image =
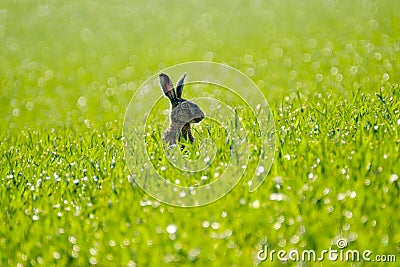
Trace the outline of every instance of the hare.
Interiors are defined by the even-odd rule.
[[[173,84],[168,75],[163,73],[159,75],[161,88],[165,96],[169,98],[171,104],[170,119],[170,123],[168,128],[164,132],[162,138],[163,142],[171,145],[175,145],[180,137],[182,137],[192,143],[194,142],[194,138],[191,131],[190,123],[198,123],[204,119],[205,115],[198,105],[192,102],[182,98],[182,94],[186,72],[177,84],[176,91],[173,86]]]

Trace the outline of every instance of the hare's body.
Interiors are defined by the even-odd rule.
[[[194,142],[194,138],[191,132],[190,124],[184,124],[183,126],[180,124],[171,123],[168,128],[164,131],[162,138],[165,143],[168,143],[172,145],[175,145],[178,139],[182,136],[185,140],[189,140],[190,144]]]
[[[194,138],[192,134],[190,124],[188,123],[186,124],[182,127],[181,134],[185,140],[189,139],[190,143],[193,143],[194,142]]]
[[[200,122],[205,116],[202,110],[195,103],[181,98],[183,87],[183,82],[186,75],[184,75],[178,83],[176,93],[171,81],[168,76],[164,74],[160,74],[160,83],[164,93],[170,100],[171,104],[170,120],[170,124],[168,128],[164,131],[163,136],[163,142],[167,143],[171,145],[175,145],[181,136],[186,140],[193,144],[194,138],[192,134],[190,124]]]

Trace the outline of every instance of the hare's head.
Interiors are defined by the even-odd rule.
[[[184,80],[186,76],[185,73],[178,83],[175,91],[173,84],[169,77],[165,74],[160,74],[160,84],[162,89],[164,93],[169,99],[171,103],[171,111],[170,118],[173,123],[185,124],[192,123],[197,123],[204,119],[205,115],[198,105],[192,102],[182,98],[182,93],[184,84]]]

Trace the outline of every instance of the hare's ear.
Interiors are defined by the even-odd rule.
[[[187,74],[185,73],[184,73],[183,77],[179,80],[177,84],[176,93],[178,98],[181,98],[184,84],[184,80]]]
[[[160,80],[160,84],[163,91],[166,96],[170,99],[171,103],[175,103],[176,101],[176,95],[175,90],[173,86],[172,82],[168,76],[168,75],[162,73],[162,74],[159,75]]]

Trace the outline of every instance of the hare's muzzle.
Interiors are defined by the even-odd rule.
[[[197,123],[201,121],[205,118],[205,114],[201,111],[197,114],[196,114],[197,116],[192,119],[193,124],[194,123]]]
[[[204,119],[204,115],[202,115],[202,116],[194,118],[192,121],[195,123],[197,123],[203,120]]]

